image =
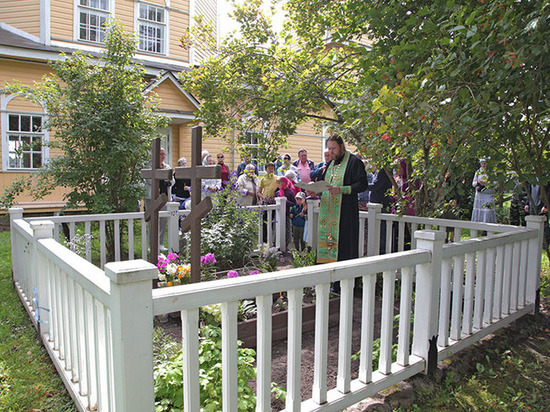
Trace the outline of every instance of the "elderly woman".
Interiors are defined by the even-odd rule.
[[[203,197],[209,196],[221,189],[221,179],[202,179],[202,191]],[[203,160],[203,165],[207,166],[216,165],[211,155],[207,154]]]
[[[237,181],[237,185],[239,193],[243,196],[239,200],[239,204],[242,206],[249,206],[258,204],[258,192],[259,184],[258,179],[255,175],[255,168],[254,164],[248,164],[245,168],[243,174],[238,177]]]
[[[490,184],[487,171],[487,160],[483,158],[480,161],[480,167],[476,172],[472,184],[476,191],[474,201],[474,203],[471,220],[476,222],[497,223],[496,212],[494,202],[495,189]]]
[[[180,203],[179,209],[183,209],[187,208],[186,204],[190,207],[189,201],[190,197],[191,183],[190,179],[186,179],[176,178],[174,186],[172,188],[172,201],[176,201]],[[187,161],[185,157],[181,157],[177,162],[177,167],[187,167]]]

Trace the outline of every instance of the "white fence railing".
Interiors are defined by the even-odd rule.
[[[43,341],[79,409],[106,411],[152,411],[154,403],[152,337],[154,315],[181,311],[184,361],[184,404],[187,411],[199,411],[198,315],[200,306],[221,302],[222,314],[223,411],[237,411],[237,309],[239,300],[255,298],[257,305],[257,411],[271,410],[271,306],[273,293],[286,292],[288,300],[288,361],[286,409],[290,411],[333,411],[340,410],[415,374],[434,368],[438,361],[467,346],[518,318],[534,311],[539,284],[543,218],[529,216],[527,228],[467,224],[474,230],[491,232],[489,236],[445,244],[445,231],[420,230],[413,232],[414,248],[407,251],[273,273],[151,290],[151,282],[157,275],[157,267],[143,260],[106,263],[103,271],[54,240],[54,224],[49,221],[25,221],[16,209],[11,214],[13,270],[16,287],[27,309],[37,323]],[[302,297],[304,288],[313,286],[316,292],[315,347],[316,359],[311,399],[301,400]],[[328,310],[330,284],[335,281],[341,281],[337,385],[330,389],[327,384]],[[351,371],[353,300],[356,277],[361,279],[362,291],[360,362],[357,370]],[[375,328],[375,283],[380,272],[383,280],[379,328]],[[380,356],[376,368],[372,367],[373,341],[380,336]],[[397,329],[393,325],[395,313],[400,315]],[[397,356],[392,359],[392,347],[397,343]],[[436,224],[412,217],[419,224]]]
[[[107,222],[112,222],[113,238],[112,261],[131,260],[135,258],[141,258],[147,261],[149,240],[149,226],[145,221],[144,212],[104,214],[84,214],[52,216],[47,219],[54,223],[53,238],[57,241],[65,241],[71,250],[81,247],[87,261],[92,262],[94,251],[100,257],[96,260],[102,269],[108,261],[107,244],[107,231],[109,226]],[[286,235],[284,223],[287,217],[286,198],[276,198],[276,203],[272,205],[252,206],[245,209],[257,211],[259,215],[257,244],[258,249],[263,245],[273,246],[283,251],[286,251]],[[167,210],[159,212],[159,218],[164,218],[168,220],[166,227],[167,237],[166,241],[168,251],[179,251],[179,220],[188,214],[190,210],[178,210],[179,203],[170,201],[167,205]],[[45,217],[28,217],[26,222],[43,221]],[[13,208],[11,213],[23,213],[22,209]],[[262,222],[272,222],[269,225]]]

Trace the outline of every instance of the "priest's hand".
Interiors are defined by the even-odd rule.
[[[341,188],[338,186],[331,186],[328,190],[332,195],[336,195],[341,193]]]

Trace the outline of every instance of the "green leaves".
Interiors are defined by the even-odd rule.
[[[206,325],[201,330],[199,349],[199,371],[201,411],[222,411],[222,364],[221,341],[221,328],[217,326]],[[155,391],[155,408],[157,412],[167,411],[182,410],[183,404],[183,354],[181,350],[174,358],[160,362],[155,367],[154,373]],[[256,377],[256,370],[254,366],[255,353],[253,349],[238,347],[238,410],[244,412],[254,410],[256,403],[256,397],[253,389],[249,386],[248,382]]]
[[[65,196],[69,207],[84,204],[90,213],[107,213],[133,211],[144,194],[143,182],[138,172],[149,158],[150,141],[156,134],[158,129],[166,124],[166,118],[157,114],[158,100],[153,93],[143,94],[145,69],[133,61],[136,44],[134,35],[125,31],[119,23],[112,20],[109,24],[105,51],[98,62],[93,63],[90,57],[78,52],[59,60],[52,65],[54,73],[46,77],[32,89],[13,84],[13,88],[29,99],[43,104],[49,117],[47,127],[55,132],[54,146],[62,153],[50,159],[49,163],[33,176],[40,190],[32,190],[36,198],[42,196],[56,187],[68,188]]]
[[[550,49],[547,2],[518,2],[510,0],[492,0],[469,2],[418,0],[413,2],[348,0],[288,0],[286,6],[289,15],[282,38],[274,37],[272,32],[260,33],[257,14],[247,14],[246,19],[253,20],[245,29],[247,41],[230,40],[223,45],[219,56],[210,62],[196,75],[187,75],[185,84],[205,102],[198,114],[212,133],[226,132],[230,127],[239,130],[233,142],[244,145],[247,131],[262,127],[269,132],[268,146],[274,148],[265,155],[272,156],[299,124],[312,119],[328,133],[337,132],[380,167],[405,157],[421,184],[417,196],[418,214],[441,209],[435,205],[442,200],[440,176],[450,172],[468,182],[477,166],[477,156],[491,156],[500,170],[512,169],[520,176],[537,176],[540,182],[546,179],[544,171],[549,170],[548,101],[548,68]]]

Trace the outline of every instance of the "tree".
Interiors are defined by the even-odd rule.
[[[480,156],[491,156],[493,166],[500,171],[512,170],[522,181],[546,183],[550,178],[545,172],[548,168],[548,83],[541,80],[548,78],[549,1],[483,0],[459,3],[452,0],[378,1],[350,0],[287,0],[288,19],[284,31],[276,37],[255,1],[236,10],[235,15],[242,25],[242,38],[230,38],[221,48],[219,55],[199,70],[184,76],[187,86],[204,100],[212,101],[201,108],[199,115],[213,132],[224,131],[223,127],[240,128],[241,119],[250,114],[267,122],[280,142],[307,118],[314,118],[338,131],[380,166],[405,158],[414,179],[420,183],[415,194],[419,213],[437,213],[446,199],[442,176],[463,175],[468,182]],[[394,183],[397,198],[405,197]],[[499,173],[502,181],[508,178],[507,173]]]
[[[91,58],[79,52],[51,64],[55,74],[46,77],[32,88],[17,84],[11,84],[10,89],[33,101],[41,103],[48,115],[46,127],[55,131],[55,139],[48,145],[61,151],[60,155],[53,158],[33,176],[42,190],[34,189],[33,194],[39,197],[59,186],[68,189],[65,197],[68,207],[82,205],[92,213],[113,213],[133,211],[144,194],[143,181],[140,176],[140,170],[148,160],[151,140],[158,128],[166,125],[166,119],[154,112],[157,106],[154,96],[143,94],[145,72],[142,66],[131,61],[137,45],[135,38],[115,22],[110,22],[108,29],[105,51],[97,63],[92,63]]]
[[[119,23],[111,21],[108,26],[104,52],[95,64],[90,57],[78,52],[52,64],[54,74],[47,76],[33,87],[27,87],[20,84],[12,84],[9,89],[33,101],[41,103],[48,115],[47,127],[55,132],[55,138],[49,145],[60,150],[61,154],[52,158],[37,172],[28,178],[23,186],[30,188],[35,198],[39,198],[57,187],[66,188],[65,199],[68,207],[83,205],[90,213],[116,213],[134,211],[145,194],[140,170],[149,159],[150,143],[158,128],[166,125],[166,119],[155,112],[158,103],[154,96],[143,94],[145,69],[131,59],[137,47],[134,35],[125,32]],[[4,200],[9,200],[19,189],[11,187],[4,194]],[[112,236],[112,226],[108,233]]]

